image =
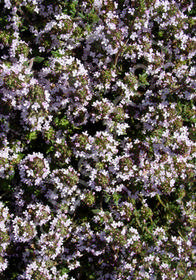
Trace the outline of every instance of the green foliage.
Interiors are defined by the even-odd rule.
[[[67,273],[65,274],[69,273],[69,269],[64,267],[64,268],[61,269],[61,275],[65,275],[63,274]]]
[[[31,132],[30,132],[27,137],[28,140],[31,141],[36,139],[37,137],[37,132],[35,131]]]
[[[139,86],[144,86],[149,85],[148,81],[147,80],[148,76],[147,73],[143,73],[145,74],[139,74]]]
[[[92,209],[92,213],[94,214],[98,214],[102,211],[99,209]]]
[[[196,123],[196,119],[195,112],[192,108],[194,108],[194,106],[193,101],[188,102],[184,103],[183,104],[181,100],[180,102],[179,100],[177,109],[181,115],[184,122]]]
[[[94,8],[93,8],[87,16],[87,21],[88,19],[89,24],[94,24],[98,22],[99,21],[99,17],[98,17],[97,13]]]
[[[37,56],[34,58],[34,62],[39,63],[41,63],[44,59],[44,57]]]
[[[73,18],[75,17],[77,13],[77,9],[78,1],[72,0],[70,1],[65,1],[62,6],[63,13],[69,15]]]
[[[65,126],[65,128],[67,128],[69,123],[69,121],[64,117],[60,119],[59,117],[55,117],[54,120],[54,124],[57,126]]]
[[[114,203],[114,204],[118,206],[119,201],[121,197],[122,196],[118,193],[116,192],[112,195]]]
[[[74,29],[73,33],[72,37],[73,35],[73,38],[77,38],[77,40],[82,38],[83,36],[83,29],[79,26],[78,26]]]
[[[85,203],[89,206],[92,206],[95,202],[95,196],[96,195],[92,194],[92,192],[88,192],[86,195],[85,199]]]
[[[12,40],[13,37],[10,32],[4,31],[0,31],[0,42],[1,42],[6,46],[10,44]]]
[[[57,51],[51,51],[51,52],[53,56],[53,57],[58,58],[58,57],[62,57],[63,55],[59,53],[59,50],[55,50]]]
[[[145,0],[138,0],[137,3],[137,8],[136,9],[139,16],[140,14],[140,16],[145,13],[146,9],[147,9],[146,2]]]
[[[161,38],[164,36],[164,32],[163,31],[159,31],[158,33],[158,37]]]

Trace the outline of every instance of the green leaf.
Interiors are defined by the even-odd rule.
[[[79,16],[83,19],[85,19],[85,15],[81,13],[78,13],[78,17]]]
[[[110,199],[109,195],[105,200],[106,203],[108,203]]]
[[[99,209],[94,209],[91,211],[95,214],[97,214],[101,212],[101,210]]]
[[[145,73],[143,74],[139,74],[139,82],[143,85],[149,85],[149,82],[148,84],[147,79],[148,75]]]
[[[158,34],[159,37],[162,38],[164,34],[163,31],[159,31]]]
[[[73,1],[70,5],[69,10],[71,15],[74,16],[75,16],[76,12],[76,7],[78,3],[78,1]]]
[[[69,122],[66,118],[62,118],[59,123],[60,126],[63,126],[68,127],[69,123]]]
[[[113,194],[113,198],[115,205],[119,206],[118,205],[118,203],[121,196],[116,192]]]
[[[52,55],[56,58],[57,57],[62,57],[62,54],[59,53],[59,51],[51,51]]]
[[[31,140],[35,140],[37,137],[37,132],[33,131],[35,132],[30,132],[29,136],[28,134],[28,138],[31,142]]]
[[[62,268],[61,272],[62,274],[62,275],[66,273],[69,273],[69,269],[67,268]]]
[[[46,154],[47,154],[54,150],[54,147],[52,146],[47,150]]]
[[[34,58],[34,62],[41,63],[44,59],[44,57],[42,57],[38,56]]]

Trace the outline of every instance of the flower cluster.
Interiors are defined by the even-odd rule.
[[[6,249],[8,246],[10,242],[10,238],[8,230],[8,224],[10,216],[9,213],[9,209],[3,205],[2,201],[0,204],[0,226],[1,224],[0,231],[0,268],[0,272],[5,271],[8,265],[8,262],[6,257],[5,259],[6,253]]]
[[[101,280],[105,279],[122,280],[169,279],[195,280],[196,250],[196,228],[195,177],[196,171],[195,114],[196,110],[195,97],[195,33],[196,13],[193,1],[157,0],[99,0],[58,1],[44,0],[5,0],[0,3],[0,181],[0,275],[2,279]]]
[[[35,224],[31,220],[29,221],[25,219],[23,219],[19,217],[15,217],[12,222],[13,229],[12,234],[13,235],[12,238],[15,242],[25,242],[29,241],[35,237],[37,233]]]
[[[19,166],[19,171],[21,179],[21,183],[22,182],[30,186],[34,186],[33,185],[37,186],[41,184],[46,177],[50,174],[50,170],[48,161],[45,159],[43,154],[34,152],[33,154],[28,154],[24,159],[20,161]]]

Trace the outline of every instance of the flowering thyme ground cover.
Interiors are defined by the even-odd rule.
[[[196,76],[195,62],[196,54],[196,11],[193,1],[155,0],[130,1],[126,0],[68,0],[5,0],[0,2],[0,211],[0,279],[102,280],[107,279],[122,280],[166,280],[196,280],[196,204],[195,193],[196,155],[196,106],[195,102]]]

